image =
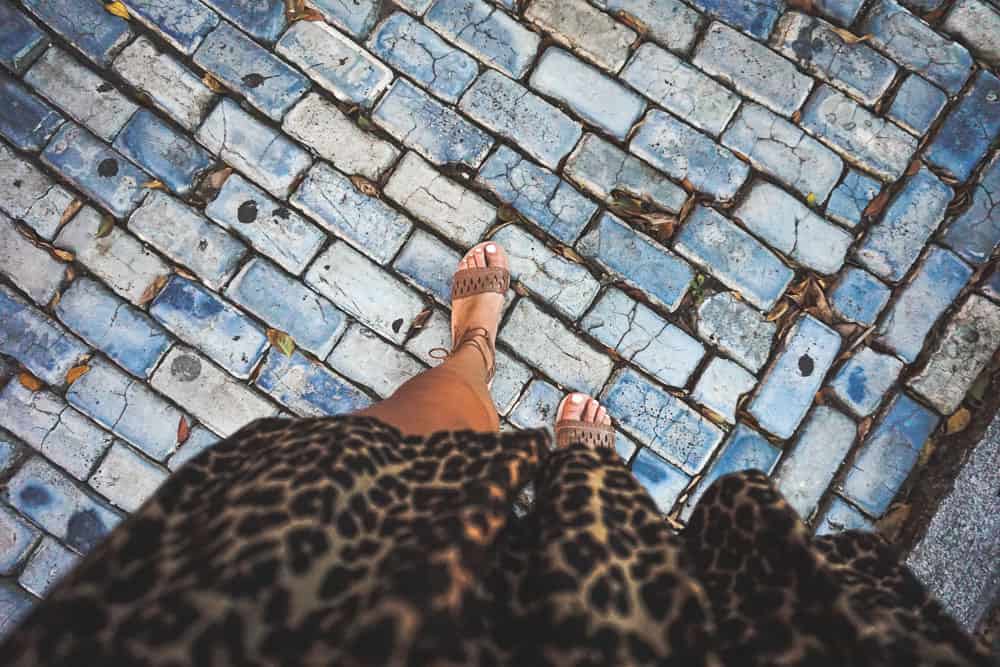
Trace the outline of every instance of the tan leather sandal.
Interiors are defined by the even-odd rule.
[[[555,429],[556,448],[560,449],[578,442],[590,448],[615,448],[615,432],[612,425],[600,424],[575,420],[564,420],[557,422]]]

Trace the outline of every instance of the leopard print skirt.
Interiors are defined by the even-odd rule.
[[[550,453],[544,431],[497,435],[463,432],[408,439],[372,418],[257,421],[188,463],[60,584],[0,649],[0,663],[20,665],[368,665],[570,664],[751,665],[987,665],[990,658],[942,610],[878,537],[857,532],[815,539],[763,474],[751,471],[722,478],[706,491],[685,530],[677,535],[664,523],[653,502],[612,450],[591,450],[578,445]],[[530,514],[516,520],[510,510],[516,493],[528,480],[535,480],[536,502]]]

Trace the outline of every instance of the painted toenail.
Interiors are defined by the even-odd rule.
[[[585,400],[585,396],[581,394],[574,394],[571,398],[571,402],[575,404],[579,404],[583,402]]]
[[[491,254],[496,253],[497,247],[493,244],[488,244],[486,247],[486,252],[491,253]]]

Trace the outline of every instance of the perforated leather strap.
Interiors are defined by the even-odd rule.
[[[452,291],[452,300],[460,299],[482,293],[492,292],[501,294],[505,294],[509,286],[510,278],[509,272],[506,268],[498,267],[484,267],[478,268],[464,269],[457,271],[454,276]]]
[[[557,422],[556,429],[556,448],[562,448],[578,442],[592,448],[608,447],[612,449],[615,445],[615,431],[610,425],[597,424],[571,420]]]

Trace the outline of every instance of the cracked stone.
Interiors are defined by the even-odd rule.
[[[1000,42],[997,38],[1000,33],[1000,6],[992,5],[976,0],[958,0],[951,8],[944,22],[941,26],[941,30],[957,37],[962,42],[968,45],[977,56],[994,67],[1000,67]]]
[[[327,363],[336,371],[348,378],[372,389],[375,393],[383,398],[388,397],[404,382],[427,369],[423,364],[406,352],[387,343],[371,331],[355,324],[351,326],[328,358]]]
[[[77,364],[89,350],[83,342],[45,314],[31,305],[5,285],[0,285],[0,353],[14,358],[34,375],[50,385],[57,387],[64,386],[66,373]]]
[[[856,426],[850,418],[831,407],[817,406],[811,412],[799,436],[782,460],[774,477],[775,482],[786,499],[803,519],[809,519],[816,510],[823,495],[850,450],[856,435]]]
[[[593,0],[594,4],[614,15],[627,15],[633,17],[646,28],[646,35],[672,51],[686,53],[696,39],[702,23],[700,14],[678,0]]]
[[[79,562],[79,557],[50,536],[42,536],[41,543],[34,553],[18,579],[18,583],[34,595],[44,597],[51,588],[67,574]]]
[[[118,135],[113,144],[114,148],[150,173],[172,191],[181,196],[186,196],[193,190],[196,182],[214,163],[213,157],[186,135],[179,133],[146,108],[136,112]]]
[[[887,393],[891,389],[903,368],[903,362],[891,355],[880,354],[865,346],[856,351],[853,355],[840,369],[830,385],[838,399],[857,417],[866,417],[874,413]]]
[[[236,25],[256,39],[269,44],[275,41],[283,31],[286,25],[285,6],[282,0],[201,0],[206,4],[210,6]]]
[[[826,210],[826,215],[831,219],[848,227],[853,228],[860,224],[864,211],[870,203],[880,192],[882,185],[879,181],[854,169],[848,169],[847,173],[843,180],[834,190],[830,197]]]
[[[449,41],[467,51],[483,63],[517,79],[521,78],[532,64],[541,38],[497,8],[481,0],[437,0],[425,16],[425,23]]]
[[[976,166],[987,153],[1000,133],[1000,78],[985,70],[981,70],[976,76],[972,85],[946,117],[927,150],[926,157],[930,163],[944,170],[961,181],[968,180]]]
[[[830,305],[833,311],[843,319],[866,327],[873,324],[891,296],[891,290],[869,273],[853,266],[849,266],[841,273],[836,286],[829,296]]]
[[[49,43],[49,38],[31,19],[8,3],[3,3],[0,7],[0,63],[15,74],[19,75],[44,51]]]
[[[129,0],[128,8],[130,16],[155,32],[169,44],[186,55],[191,55],[205,37],[219,22],[219,16],[199,2],[170,0]]]
[[[613,73],[618,72],[627,60],[630,46],[636,40],[637,34],[584,0],[534,0],[524,13],[524,18],[551,35],[558,43],[577,52],[580,56],[598,66]]]
[[[255,381],[256,386],[296,414],[303,417],[319,417],[340,415],[367,408],[372,402],[367,394],[321,364],[307,358],[297,350],[289,357],[279,350],[272,348]],[[372,361],[369,356],[364,361]]]
[[[833,496],[826,510],[816,521],[815,536],[820,536],[836,534],[849,530],[857,530],[869,532],[874,532],[875,528],[874,523],[854,507],[837,496]]]
[[[769,357],[773,339],[777,329],[777,325],[766,320],[763,315],[739,299],[729,292],[722,292],[705,299],[698,309],[697,327],[698,335],[704,340],[717,347],[752,372],[756,373],[766,362]]]
[[[699,379],[691,396],[692,400],[704,406],[721,416],[729,423],[735,423],[737,405],[741,397],[752,390],[756,386],[757,378],[737,364],[724,358],[715,357],[711,360]]]
[[[312,0],[312,4],[329,21],[356,39],[361,40],[367,36],[377,20],[383,4],[383,0]]]
[[[108,66],[116,53],[130,40],[133,35],[126,21],[109,13],[98,3],[80,3],[75,0],[25,0],[24,5],[40,22],[62,36],[69,43],[97,65],[103,67]]]
[[[984,169],[972,192],[971,205],[957,216],[948,226],[940,240],[952,249],[964,259],[974,265],[982,264],[990,258],[993,252],[1000,243],[1000,151],[991,158]]]
[[[948,102],[947,94],[916,74],[908,74],[896,93],[891,106],[887,112],[887,116],[901,126],[918,136],[923,136],[935,121]]]
[[[781,0],[691,0],[691,4],[710,15],[734,26],[753,37],[763,40],[770,34],[778,17],[784,9],[785,3]]]
[[[26,160],[19,157],[7,144],[0,142],[0,209],[12,218],[22,220],[44,239],[51,240],[58,230],[60,220],[66,208],[73,200],[73,196],[64,188],[56,183],[44,172]]]
[[[117,506],[129,512],[134,512],[152,495],[167,476],[167,471],[151,463],[120,443],[115,443],[89,481],[90,486]]]
[[[5,215],[0,212],[0,274],[5,276],[22,290],[39,306],[44,307],[57,293],[66,271],[66,265],[41,248],[35,246],[15,229],[14,222]]]
[[[393,268],[401,275],[417,286],[430,292],[438,302],[446,306],[450,305],[450,300],[453,274],[461,258],[461,254],[445,244],[435,236],[418,228],[411,236],[393,263]]]

